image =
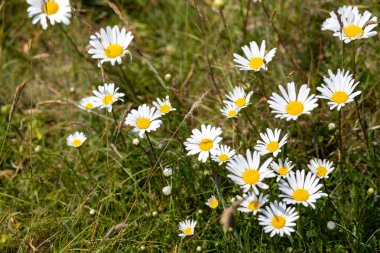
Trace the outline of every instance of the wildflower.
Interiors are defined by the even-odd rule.
[[[225,115],[228,118],[236,118],[241,108],[234,103],[233,103],[229,101],[224,101],[224,107],[220,110],[224,116]]]
[[[281,159],[278,159],[278,163],[277,163],[274,161],[272,162],[270,166],[273,171],[275,171],[278,175],[276,180],[277,182],[281,180],[279,179],[283,179],[285,178],[290,174],[291,174],[295,172],[291,171],[294,166],[292,162],[291,162],[287,157],[283,163]]]
[[[170,195],[171,194],[171,190],[172,190],[171,186],[166,186],[162,188],[162,191],[164,195]]]
[[[166,96],[166,98],[162,100],[159,98],[157,98],[157,101],[154,101],[153,104],[162,115],[164,115],[172,111],[176,110],[176,109],[172,107],[169,98],[169,96]]]
[[[272,93],[272,95],[268,101],[269,105],[272,109],[272,113],[274,113],[276,118],[286,119],[287,121],[291,120],[296,120],[300,115],[305,114],[310,114],[311,111],[318,106],[317,101],[314,94],[309,96],[310,90],[306,84],[302,85],[297,96],[294,82],[292,82],[287,84],[288,91],[285,90],[282,85],[279,85],[279,88],[283,96],[282,97],[276,93]]]
[[[105,83],[104,86],[98,86],[98,90],[93,90],[93,94],[95,95],[96,99],[94,100],[94,104],[95,106],[99,106],[101,108],[106,108],[110,113],[112,110],[112,104],[120,100],[123,101],[122,97],[124,97],[124,93],[121,93],[117,92],[119,88],[117,86],[115,89],[115,85],[114,83],[110,83],[110,84]]]
[[[81,146],[85,141],[86,140],[86,136],[83,134],[85,133],[79,132],[78,131],[74,133],[69,135],[66,139],[66,141],[67,145],[73,147],[77,148]]]
[[[222,101],[225,103],[233,103],[241,109],[247,107],[250,103],[250,99],[253,94],[253,92],[252,91],[247,94],[245,92],[243,88],[241,87],[235,87],[232,91],[227,94],[226,93],[227,100]]]
[[[240,206],[237,210],[247,213],[251,213],[254,215],[261,211],[261,207],[268,201],[268,195],[264,195],[262,192],[260,195],[256,195],[255,193],[251,192],[247,194],[243,194],[243,196],[237,196],[237,199],[241,200],[244,199]]]
[[[133,145],[137,146],[141,143],[140,142],[138,138],[134,138],[132,141]]]
[[[159,118],[161,117],[161,113],[154,108],[155,107],[150,107],[145,104],[144,104],[140,106],[139,106],[137,110],[133,109],[127,116],[124,123],[127,125],[134,127],[132,131],[134,132],[138,132],[140,137],[143,138],[145,133],[146,132],[150,132],[155,131],[159,128],[162,123],[162,122]]]
[[[260,154],[255,150],[252,154],[249,148],[246,152],[246,158],[240,154],[235,156],[228,162],[227,166],[227,170],[233,173],[226,176],[230,178],[246,192],[252,188],[254,192],[258,195],[259,193],[258,188],[264,189],[268,189],[268,185],[262,182],[266,178],[274,177],[275,176],[272,171],[267,169],[269,165],[272,161],[272,158],[268,158],[265,162],[263,162],[260,167]]]
[[[79,104],[79,108],[85,110],[89,111],[101,105],[98,101],[97,97],[91,96],[90,97],[86,97],[80,100]]]
[[[242,49],[244,53],[246,58],[243,57],[237,54],[233,54],[234,58],[234,62],[238,63],[237,64],[236,66],[242,70],[252,70],[256,72],[262,70],[260,69],[267,70],[267,64],[271,61],[274,56],[276,52],[276,48],[271,49],[267,54],[265,54],[266,44],[265,40],[264,39],[261,43],[260,49],[255,41],[250,42],[249,48],[248,45],[243,46]]]
[[[89,213],[91,216],[95,214],[97,212],[93,209],[91,209]]]
[[[322,87],[317,87],[317,90],[323,94],[316,97],[329,100],[328,104],[330,105],[330,111],[337,107],[338,112],[345,104],[354,101],[354,97],[358,96],[362,92],[360,91],[353,92],[356,87],[360,82],[355,82],[348,70],[347,73],[343,70],[338,69],[338,71],[336,75],[333,74],[331,70],[328,70],[329,77],[324,76],[323,79],[326,85],[322,84]]]
[[[348,6],[344,6],[339,8],[337,12],[330,12],[330,18],[326,19],[322,25],[322,31],[327,30],[333,32],[333,36],[338,37],[346,43],[348,43],[353,40],[368,38],[376,35],[378,33],[376,31],[372,31],[377,25],[377,17],[371,17],[371,12],[365,11],[362,15],[359,11],[357,7]]]
[[[335,129],[336,127],[337,126],[333,123],[329,123],[328,125],[328,129],[331,131]]]
[[[255,149],[261,153],[261,155],[266,155],[264,154],[272,153],[274,157],[277,157],[278,153],[281,152],[281,147],[286,144],[287,134],[280,140],[280,138],[281,130],[276,128],[273,132],[271,129],[267,128],[266,133],[260,133],[260,136],[262,140],[258,140]]]
[[[187,151],[188,151],[187,155],[194,155],[199,153],[198,160],[202,162],[206,162],[210,154],[214,156],[219,142],[223,139],[219,136],[223,133],[222,132],[221,128],[217,128],[210,125],[202,125],[201,130],[195,129],[192,130],[192,134],[190,138],[187,138],[187,140],[184,144]]]
[[[331,221],[328,221],[327,223],[327,227],[329,230],[333,230],[337,227],[336,226],[335,222]]]
[[[29,17],[33,17],[32,21],[33,25],[39,22],[44,30],[48,27],[48,19],[51,25],[55,25],[55,23],[62,23],[66,25],[70,25],[71,12],[71,8],[69,0],[27,0],[27,3],[30,5],[27,10]]]
[[[335,169],[333,166],[333,162],[331,162],[325,159],[324,160],[313,158],[308,165],[309,170],[319,177],[320,178],[326,178],[330,177],[328,175]]]
[[[213,209],[217,208],[217,207],[219,203],[215,196],[216,195],[213,195],[207,200],[206,205],[207,205],[211,208]]]
[[[88,53],[92,55],[92,58],[96,59],[100,59],[100,65],[105,62],[109,62],[114,66],[116,61],[118,64],[122,64],[122,58],[127,54],[131,55],[127,49],[134,37],[131,32],[127,32],[125,28],[120,29],[116,26],[112,27],[108,26],[105,29],[101,28],[100,31],[90,36],[90,47]]]
[[[182,233],[178,234],[181,237],[189,236],[194,234],[194,229],[197,223],[196,221],[192,220],[186,220],[179,223],[179,229],[180,229]]]
[[[172,168],[168,167],[166,167],[163,171],[164,176],[168,177],[172,176]]]
[[[294,174],[289,175],[286,180],[281,180],[279,186],[280,191],[284,194],[280,194],[280,197],[283,197],[285,202],[289,204],[297,204],[301,203],[302,205],[306,207],[309,205],[313,208],[315,208],[315,204],[316,200],[322,197],[326,197],[328,195],[318,190],[322,187],[322,184],[319,184],[320,179],[318,178],[311,172],[308,173],[305,179],[305,170],[299,171],[299,170]]]
[[[285,234],[288,235],[295,231],[293,227],[297,226],[296,225],[295,221],[299,218],[298,213],[295,209],[295,207],[287,207],[284,202],[278,202],[276,201],[271,203],[262,211],[262,215],[261,213],[258,218],[260,225],[264,226],[264,230],[266,233],[270,233],[271,238],[278,233],[281,237]]]
[[[215,153],[216,154],[212,155],[212,160],[219,163],[219,165],[220,165],[228,161],[229,159],[235,155],[235,150],[231,150],[231,147],[230,147],[226,145],[220,145],[215,149]]]

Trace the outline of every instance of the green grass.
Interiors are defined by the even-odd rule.
[[[119,68],[105,63],[105,81],[117,84],[126,95],[125,101],[114,106],[115,115],[120,119],[127,109],[169,94],[176,111],[163,118],[164,123],[151,137],[162,167],[171,166],[174,172],[172,178],[163,177],[160,166],[151,166],[155,162],[146,139],[140,139],[141,146],[132,145],[132,140],[138,136],[125,127],[115,142],[115,124],[112,116],[103,110],[96,113],[88,113],[77,108],[74,104],[103,82],[101,71],[85,50],[91,34],[108,25],[124,25],[105,1],[71,1],[75,9],[70,26],[55,26],[43,31],[39,25],[33,26],[26,12],[27,4],[20,0],[5,0],[1,5],[1,37],[0,142],[0,171],[12,170],[13,176],[0,176],[0,252],[28,252],[34,245],[38,252],[137,252],[195,252],[200,245],[203,252],[285,252],[291,247],[294,252],[374,252],[380,248],[379,156],[380,94],[378,68],[380,47],[377,36],[357,42],[356,75],[362,95],[357,99],[365,129],[360,127],[354,103],[345,106],[343,112],[344,168],[338,166],[339,154],[333,131],[328,130],[329,123],[338,121],[338,111],[330,111],[326,102],[321,100],[312,114],[286,124],[284,120],[273,119],[266,100],[273,91],[278,92],[278,85],[294,80],[298,86],[306,82],[315,93],[328,69],[335,70],[342,66],[341,42],[319,28],[330,12],[345,4],[355,4],[376,16],[380,15],[377,1],[263,1],[270,17],[274,9],[273,22],[275,32],[260,3],[251,3],[244,33],[247,0],[229,1],[223,12],[226,23],[225,27],[220,14],[211,10],[211,1],[198,1],[198,10],[192,1],[114,0],[135,36],[132,48],[133,61],[123,61],[124,76]],[[203,164],[185,154],[181,143],[204,122],[223,128],[223,143],[234,145],[239,154],[255,145],[257,137],[250,122],[243,113],[237,121],[238,131],[233,131],[232,123],[221,115],[218,94],[223,95],[237,84],[254,91],[252,105],[245,110],[259,131],[277,127],[288,131],[287,156],[296,163],[296,169],[304,169],[312,157],[331,159],[337,168],[325,183],[337,210],[326,197],[318,201],[316,209],[301,207],[298,232],[289,237],[269,237],[258,224],[257,217],[236,212],[236,232],[224,232],[218,221],[223,209],[212,210],[203,203],[217,191],[211,178],[214,172],[220,176],[222,192],[227,202],[242,192],[227,176],[227,170],[210,162]],[[253,40],[266,40],[268,48],[277,47],[278,51],[267,71],[259,74],[241,72],[234,67],[232,53],[241,53],[241,47]],[[85,167],[77,150],[66,146],[66,136],[76,130],[84,131],[88,138],[81,149],[90,171]],[[187,218],[197,219],[195,235],[180,241],[177,223]],[[27,80],[10,122],[8,118],[16,86]],[[353,42],[345,46],[344,68],[352,70]],[[116,231],[105,238],[107,231],[124,221],[128,227]],[[280,192],[272,179],[270,201],[275,200]],[[172,184],[172,195],[164,196],[160,190],[168,184]],[[209,90],[206,96],[190,115],[186,117],[194,103]],[[331,231],[326,228],[327,221],[337,222],[337,228]],[[134,99],[130,90],[131,85],[137,94]],[[366,193],[369,188],[375,189],[373,194]],[[91,209],[97,210],[94,215],[89,214]],[[29,52],[23,51],[29,44]]]

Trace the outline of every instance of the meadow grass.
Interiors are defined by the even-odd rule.
[[[75,10],[69,26],[57,25],[42,30],[39,24],[33,26],[26,13],[27,3],[20,0],[4,0],[0,5],[1,17],[0,36],[1,40],[0,139],[0,252],[195,252],[199,246],[202,252],[374,252],[380,248],[379,156],[380,94],[378,69],[380,48],[378,36],[345,45],[342,55],[342,42],[328,32],[321,32],[321,25],[330,12],[345,4],[354,4],[379,16],[378,1],[315,1],[307,0],[254,2],[245,0],[228,1],[221,13],[212,10],[211,1],[145,0],[115,0],[113,5],[103,1],[71,1]],[[279,157],[289,156],[298,169],[305,169],[311,158],[318,157],[333,161],[336,169],[326,181],[324,190],[329,196],[318,201],[315,209],[301,207],[296,233],[289,237],[269,237],[258,224],[257,216],[235,212],[235,229],[225,231],[218,221],[224,207],[213,210],[204,204],[211,195],[217,195],[213,178],[217,173],[226,205],[242,191],[227,177],[227,169],[212,162],[202,163],[184,153],[183,143],[191,134],[191,130],[207,123],[222,128],[224,142],[232,146],[240,153],[254,146],[258,137],[255,131],[263,132],[267,127],[280,128],[288,132],[288,145]],[[336,140],[339,131],[327,129],[330,122],[338,125],[338,111],[330,111],[325,101],[320,100],[318,108],[310,115],[288,122],[274,118],[266,101],[273,92],[278,92],[277,85],[295,81],[297,85],[308,84],[314,95],[328,69],[355,69],[361,95],[352,103],[344,107],[342,113],[342,138],[344,154],[341,162]],[[102,70],[86,51],[90,35],[108,25],[124,26],[134,34],[135,38],[131,46],[132,62],[126,57],[120,67],[104,64]],[[163,119],[163,126],[149,135],[154,153],[145,137],[135,146],[132,141],[138,136],[123,126],[117,135],[118,124],[129,110],[168,94],[176,110]],[[268,48],[277,47],[277,53],[265,72],[241,72],[234,66],[232,53],[241,53],[241,46],[266,39]],[[75,104],[103,82],[114,82],[126,95],[124,101],[114,104],[115,117],[104,110],[89,112],[79,109]],[[219,112],[224,94],[237,85],[254,92],[252,104],[234,121],[227,119]],[[78,151],[66,145],[66,136],[78,129],[88,136],[81,149],[83,160]],[[198,221],[193,237],[178,238],[178,222],[188,218]],[[270,188],[272,202],[280,193],[274,181]],[[167,166],[173,167],[173,177],[164,177],[161,171]],[[173,192],[168,196],[162,195],[162,188],[170,184]],[[337,227],[330,231],[325,224],[333,220]]]

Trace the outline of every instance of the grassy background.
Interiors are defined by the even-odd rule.
[[[379,108],[380,95],[378,70],[380,45],[378,36],[355,43],[358,49],[356,74],[362,94],[358,100],[368,144],[360,127],[354,103],[343,108],[345,167],[339,169],[337,145],[327,126],[331,121],[337,124],[338,112],[329,110],[325,101],[319,101],[319,107],[309,116],[303,116],[297,121],[288,124],[271,116],[266,100],[273,91],[278,91],[277,85],[292,81],[309,84],[314,93],[329,69],[335,70],[342,65],[341,42],[319,28],[329,12],[345,4],[355,4],[379,17],[378,1],[265,1],[265,10],[260,3],[251,3],[247,13],[247,0],[228,1],[222,15],[211,10],[211,1],[198,1],[158,0],[114,1],[123,16],[117,15],[105,1],[71,1],[75,9],[70,26],[54,26],[43,32],[39,25],[33,26],[26,12],[27,4],[20,0],[6,0],[1,3],[1,37],[0,142],[2,146],[0,156],[0,171],[8,170],[9,176],[0,176],[0,252],[29,252],[34,247],[40,252],[177,252],[180,246],[183,252],[194,252],[199,245],[203,252],[283,252],[292,248],[294,252],[373,252],[380,247],[380,208],[377,191],[379,186],[379,129],[375,128],[380,124]],[[199,164],[194,157],[186,157],[181,144],[202,122],[217,125],[223,129],[224,143],[234,146],[240,154],[255,145],[257,138],[245,114],[236,121],[236,128],[219,113],[221,96],[235,85],[244,85],[245,89],[254,91],[253,104],[245,111],[259,131],[276,127],[289,130],[287,153],[298,169],[304,168],[312,157],[332,159],[338,168],[327,181],[327,187],[341,218],[327,199],[319,200],[316,209],[302,208],[298,234],[282,238],[270,238],[258,224],[257,217],[236,213],[236,228],[241,240],[241,246],[233,232],[224,233],[217,220],[223,209],[210,210],[204,203],[215,191],[211,178],[213,169],[219,174],[224,197],[228,200],[241,192],[226,176],[226,169],[210,164]],[[169,94],[177,111],[164,118],[164,125],[152,136],[156,154],[162,154],[162,166],[173,166],[173,179],[164,178],[158,166],[152,168],[147,140],[141,140],[141,146],[132,146],[132,139],[136,137],[129,129],[122,129],[122,134],[116,141],[113,134],[116,127],[112,117],[103,111],[91,114],[78,109],[74,104],[103,82],[101,71],[86,52],[89,36],[102,27],[123,24],[133,31],[135,38],[132,48],[133,61],[124,61],[121,68],[105,65],[105,81],[116,83],[126,95],[125,102],[116,104],[113,110],[120,119],[127,109]],[[258,74],[240,72],[233,67],[232,54],[250,41],[266,39],[268,48],[277,47],[278,51],[267,72]],[[90,171],[83,166],[78,152],[66,146],[65,137],[76,129],[85,132],[88,138],[82,149]],[[198,221],[195,235],[179,242],[177,223],[190,217]],[[26,81],[11,121],[8,117],[16,86]],[[353,47],[351,43],[345,47],[344,67],[351,70]],[[108,230],[125,221],[128,226],[104,238]],[[192,105],[209,90],[201,104],[184,120]],[[172,183],[172,196],[162,196],[161,188]],[[325,225],[329,219],[339,224],[335,230],[329,231]],[[271,187],[271,201],[279,194],[275,183]],[[369,187],[374,188],[374,195],[366,194]],[[89,215],[90,208],[97,210],[95,215]],[[178,127],[177,138],[171,138]],[[132,96],[131,86],[137,96]],[[168,73],[172,78],[164,79]]]

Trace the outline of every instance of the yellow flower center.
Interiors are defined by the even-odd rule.
[[[273,227],[277,228],[275,229],[280,229],[284,227],[286,223],[286,219],[282,216],[280,215],[278,215],[273,218],[272,219],[272,223]]]
[[[204,139],[200,142],[199,147],[202,151],[209,151],[213,146],[213,141],[211,139],[207,138]]]
[[[113,95],[109,94],[108,94],[104,96],[103,101],[102,99],[103,104],[108,105],[113,102]]]
[[[286,109],[287,113],[293,116],[294,116],[298,115],[302,113],[304,109],[304,107],[302,103],[298,101],[293,101],[289,103],[288,103],[286,107]]]
[[[231,117],[235,117],[237,114],[236,110],[231,110],[228,112],[228,116]]]
[[[49,1],[45,3],[42,7],[43,12],[48,15],[51,15],[57,13],[59,9],[59,5],[55,2],[51,1]]]
[[[169,105],[165,104],[161,106],[160,109],[161,113],[165,114],[169,112],[171,108],[170,107]]]
[[[326,176],[327,172],[327,168],[323,166],[321,166],[316,169],[317,174],[319,177],[323,177]]]
[[[223,162],[227,161],[229,157],[227,156],[229,155],[223,154],[219,156],[219,160],[222,162]]]
[[[288,172],[288,168],[284,167],[280,167],[278,170],[278,173],[283,176],[285,176]]]
[[[264,63],[264,59],[260,57],[255,57],[250,60],[249,65],[252,69],[256,70],[260,68]]]
[[[235,103],[237,106],[242,107],[246,105],[246,101],[245,98],[240,98],[236,100]]]
[[[332,99],[333,101],[339,104],[344,103],[348,100],[348,94],[346,92],[342,91],[338,91],[334,93],[333,92]]]
[[[149,119],[147,118],[141,117],[143,118],[139,118],[136,123],[136,124],[139,129],[145,129],[149,128],[149,127],[151,123]]]
[[[267,145],[266,149],[270,152],[276,152],[274,151],[278,150],[279,146],[279,143],[276,141],[272,141]]]
[[[89,104],[88,102],[85,106],[86,109],[92,109],[93,108],[93,104],[89,102]]]
[[[348,27],[347,25],[345,29],[344,27],[344,33],[347,37],[351,38],[355,38],[359,35],[362,35],[363,33],[363,29],[360,27],[356,25],[348,25]]]
[[[120,56],[121,54],[122,56],[123,51],[123,47],[119,46],[121,45],[116,44],[112,44],[108,46],[105,50],[105,55],[109,58],[115,58]]]
[[[257,201],[253,201],[249,203],[247,207],[249,210],[253,211],[258,210],[259,206],[259,202]]]
[[[184,229],[183,232],[185,235],[191,235],[192,233],[192,228],[190,227],[188,227]]]
[[[214,209],[218,206],[218,200],[214,198],[209,201],[209,206]]]
[[[299,201],[304,201],[308,200],[309,196],[308,190],[307,192],[305,189],[299,188],[301,189],[298,189],[293,192],[293,196],[294,200]]]
[[[79,147],[82,143],[82,141],[78,139],[74,139],[72,142],[72,145],[75,147]]]
[[[260,177],[260,173],[257,170],[253,169],[249,169],[245,171],[242,176],[242,180],[247,184],[255,184],[259,181]]]

